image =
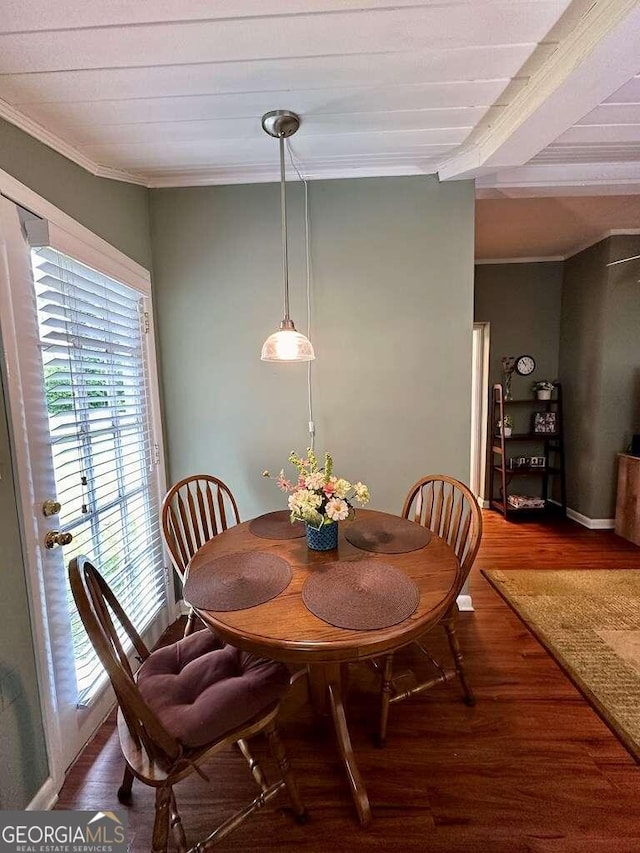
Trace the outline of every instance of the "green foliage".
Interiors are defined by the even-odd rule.
[[[74,384],[65,369],[44,365],[44,382],[48,413],[52,416],[60,414],[74,412],[74,396],[73,389],[67,386]],[[84,383],[88,388],[87,393],[89,409],[107,408],[115,406],[122,408],[126,405],[125,397],[110,398],[107,387],[110,383],[100,377],[104,366],[97,358],[89,360],[102,366],[99,368],[93,369],[85,367],[83,371],[84,377]],[[124,387],[124,382],[120,381],[114,384]],[[89,378],[93,375],[97,378]]]

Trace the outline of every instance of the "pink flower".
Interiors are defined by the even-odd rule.
[[[335,489],[335,483],[329,482],[329,483],[325,484],[323,488],[323,490],[326,496],[329,497],[334,493]]]
[[[284,477],[284,471],[281,471],[276,481],[278,488],[285,492],[293,491],[294,487],[292,483]]]

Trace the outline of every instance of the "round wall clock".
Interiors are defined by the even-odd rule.
[[[536,364],[534,358],[529,355],[522,355],[517,358],[515,368],[517,373],[522,376],[528,376],[535,370]]]

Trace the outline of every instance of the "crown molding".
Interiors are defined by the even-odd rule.
[[[147,180],[142,176],[126,171],[100,165],[81,153],[77,148],[16,109],[5,101],[0,98],[0,118],[4,119],[84,169],[95,176],[144,186],[148,186]]]
[[[436,174],[436,166],[430,163],[416,164],[414,156],[407,163],[398,158],[379,158],[369,164],[363,157],[349,157],[315,164],[311,167],[303,166],[302,172],[305,179],[312,180],[326,180],[373,177],[427,176]],[[258,167],[242,167],[230,169],[192,169],[159,173],[148,173],[147,184],[150,188],[160,188],[267,183],[279,182],[279,173],[272,165]],[[290,174],[286,180],[295,182],[299,180],[296,176]]]
[[[556,262],[561,262],[565,260],[565,256],[559,255],[554,256],[523,257],[515,258],[480,259],[474,259],[474,265],[496,265],[533,263]]]

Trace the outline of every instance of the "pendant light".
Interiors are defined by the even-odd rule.
[[[313,347],[308,338],[296,330],[289,312],[288,259],[286,199],[284,140],[295,133],[299,128],[300,120],[296,113],[284,110],[276,110],[265,114],[262,118],[262,126],[266,133],[279,140],[282,249],[284,289],[284,315],[278,331],[268,337],[262,347],[261,360],[280,362],[307,362],[315,359]]]

